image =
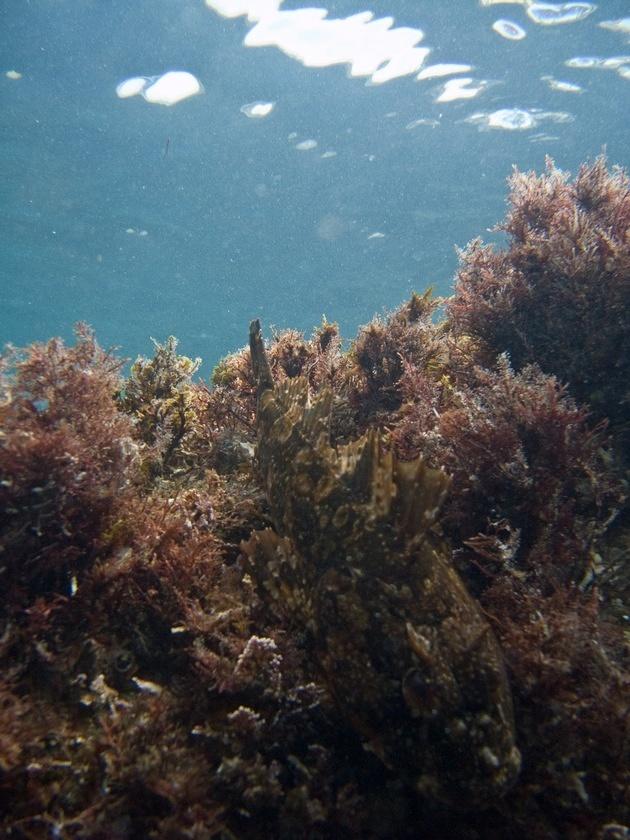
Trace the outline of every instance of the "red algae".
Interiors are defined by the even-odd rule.
[[[516,171],[510,180],[510,210],[506,222],[498,228],[509,235],[509,249],[498,252],[476,240],[462,253],[455,294],[448,303],[447,312],[453,331],[459,335],[467,335],[479,342],[480,358],[507,352],[515,370],[534,362],[546,373],[555,374],[562,383],[568,383],[572,394],[599,417],[605,417],[615,427],[624,425],[630,368],[627,321],[630,304],[630,242],[630,180],[620,168],[608,171],[603,156],[591,164],[582,166],[573,183],[548,160],[546,173],[541,176]]]
[[[117,410],[114,399],[121,362],[101,349],[87,326],[77,327],[77,344],[70,349],[58,340],[30,347],[25,354],[11,353],[4,357],[4,397],[0,412],[2,426],[0,503],[3,511],[2,540],[4,567],[3,585],[8,604],[52,592],[68,594],[73,577],[81,575],[98,557],[102,532],[132,489],[137,451],[131,423]]]
[[[395,519],[374,550],[361,532],[363,576],[354,577],[345,553],[336,561],[320,492],[286,498],[279,460],[268,462],[278,428],[262,432],[256,404],[261,379],[245,349],[217,364],[210,386],[194,380],[198,362],[181,355],[172,337],[123,377],[121,359],[101,348],[89,328],[79,325],[73,347],[56,339],[2,356],[0,393],[0,834],[9,838],[419,838],[622,838],[630,825],[630,652],[628,647],[630,518],[628,503],[630,204],[628,177],[599,158],[571,179],[549,163],[545,174],[513,174],[505,250],[472,243],[463,254],[454,295],[447,302],[417,293],[395,311],[366,325],[346,350],[336,325],[325,321],[307,338],[293,329],[274,334],[265,349],[267,391],[302,395],[304,414],[316,412],[322,436],[292,440],[292,495],[312,483],[315,451],[332,463],[364,448],[366,440],[379,441],[378,468],[390,464],[400,487],[394,506],[412,505],[403,477],[422,466],[424,481],[440,490],[417,548],[432,580],[429,554],[434,551],[448,592],[431,601],[422,588],[396,612],[394,595],[417,585],[420,569],[382,546],[402,544],[412,521]],[[464,768],[480,766],[473,755],[434,749],[454,739],[430,721],[437,698],[456,693],[478,725],[474,743],[493,764],[475,694],[490,672],[490,648],[502,705],[514,709],[499,735],[523,756],[493,794]],[[422,667],[437,675],[437,656],[415,628],[399,633],[400,616],[420,615],[435,639],[444,601],[481,628],[466,670],[451,669],[452,682],[419,678]],[[360,470],[346,488],[346,509],[366,512],[377,501]],[[414,748],[390,749],[400,734],[412,731]],[[330,591],[316,584],[315,569],[325,560]],[[295,533],[299,558],[287,550],[286,522]],[[256,541],[265,543],[269,567],[258,566]],[[414,665],[398,674],[393,660]],[[315,620],[306,607],[319,597]],[[384,613],[371,607],[377,590]]]

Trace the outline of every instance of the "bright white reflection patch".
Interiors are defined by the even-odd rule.
[[[625,65],[630,64],[630,55],[624,56],[614,56],[605,58],[601,57],[587,56],[579,56],[571,58],[565,61],[565,66],[575,69],[586,69],[617,70]]]
[[[478,126],[480,131],[492,130],[525,131],[536,127],[542,122],[549,121],[555,123],[564,123],[573,121],[573,116],[566,112],[546,112],[536,108],[528,109],[513,108],[511,109],[501,109],[491,112],[478,112],[466,118],[464,122]]]
[[[625,65],[630,64],[630,56],[617,56],[603,59],[602,65],[602,69],[609,70],[618,70]]]
[[[5,76],[9,79],[14,80],[18,80],[22,78],[22,74],[18,71],[14,70],[10,70],[5,73]]]
[[[170,71],[160,76],[146,77],[132,77],[118,84],[116,88],[116,93],[119,98],[127,98],[141,94],[145,100],[153,104],[158,104],[166,106],[172,106],[185,99],[203,92],[203,87],[197,78],[187,71]]]
[[[431,50],[415,46],[424,37],[421,30],[408,27],[392,27],[394,20],[390,17],[375,19],[370,11],[360,13],[341,19],[327,19],[327,10],[319,8],[307,8],[278,12],[264,17],[246,34],[244,44],[253,47],[274,46],[308,67],[323,67],[339,64],[350,64],[350,76],[367,76],[374,85],[418,71]]]
[[[560,92],[573,93],[579,94],[583,92],[583,88],[579,85],[573,83],[560,80],[548,75],[541,76],[541,80],[547,82],[550,89]]]
[[[440,125],[439,120],[430,118],[420,118],[410,122],[405,126],[406,130],[412,130],[420,126],[425,126],[435,128]]]
[[[255,24],[245,36],[244,45],[252,47],[274,46],[308,67],[324,67],[340,64],[350,65],[349,74],[354,77],[367,77],[370,84],[379,84],[417,72],[422,66],[430,52],[430,48],[417,46],[424,36],[422,30],[412,27],[395,27],[393,17],[375,18],[371,11],[360,12],[344,18],[328,18],[328,11],[323,8],[310,8],[279,10],[283,0],[205,0],[207,6],[225,17],[244,15]]]
[[[537,121],[533,114],[528,110],[516,109],[502,109],[492,112],[487,115],[487,127],[491,129],[520,130],[527,130],[537,125]]]
[[[275,102],[257,101],[243,105],[240,109],[241,113],[242,113],[249,118],[254,119],[261,119],[266,117],[271,114],[275,106]]]
[[[584,19],[596,10],[596,5],[589,3],[532,3],[527,6],[526,11],[531,20],[538,24],[545,25],[555,25],[575,22]]]
[[[484,82],[477,83],[476,87],[473,84],[474,80],[470,77],[450,79],[444,85],[440,94],[436,97],[435,102],[443,103],[457,100],[474,98],[485,89],[486,85]]]
[[[149,103],[171,106],[185,99],[203,92],[203,87],[196,77],[187,71],[170,71],[160,77],[142,91],[142,95]]]
[[[555,142],[561,139],[556,135],[552,135],[542,132],[531,136],[527,138],[530,143],[546,143]]]
[[[318,144],[316,140],[312,139],[307,139],[294,145],[296,149],[302,151],[308,151],[317,148]]]
[[[470,65],[451,63],[438,63],[440,64],[431,65],[423,69],[416,77],[418,81],[431,79],[459,73],[468,73],[474,68]]]
[[[597,68],[602,60],[596,57],[584,56],[576,56],[565,61],[565,66],[575,69],[586,69]]]
[[[497,19],[492,25],[492,29],[498,34],[504,38],[515,41],[524,39],[527,33],[521,26],[507,19]]]
[[[630,17],[620,19],[603,21],[598,24],[599,27],[612,31],[619,32],[623,34],[630,34]]]
[[[116,93],[119,98],[128,98],[139,94],[146,86],[149,80],[145,77],[132,77],[118,84],[116,88]]]
[[[255,21],[267,15],[277,12],[283,0],[206,0],[206,5],[224,17],[231,18],[247,15],[249,21]]]

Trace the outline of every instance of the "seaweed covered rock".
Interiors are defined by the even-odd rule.
[[[354,366],[350,373],[350,384],[361,425],[365,425],[386,418],[387,414],[399,408],[403,399],[401,384],[406,364],[410,363],[424,367],[434,365],[444,352],[440,327],[433,324],[432,317],[443,302],[442,298],[434,298],[430,288],[422,294],[412,293],[411,298],[385,318],[375,318],[360,330],[351,350],[350,357]]]
[[[176,352],[178,340],[171,335],[163,345],[154,340],[155,352],[151,360],[140,356],[132,366],[130,376],[124,383],[119,396],[122,409],[133,418],[136,437],[143,443],[143,467],[146,477],[151,480],[172,478],[199,468],[200,454],[207,459],[210,445],[207,440],[206,427],[200,416],[205,412],[208,400],[207,390],[191,380],[201,363],[200,359],[193,360]]]
[[[431,531],[450,483],[443,472],[427,468],[421,459],[402,463],[384,449],[380,433],[373,430],[349,445],[333,450],[328,441],[327,426],[332,395],[324,390],[311,404],[304,378],[274,388],[258,324],[253,321],[250,334],[252,361],[258,384],[258,463],[276,529],[257,532],[244,547],[260,593],[311,635],[314,654],[343,713],[371,751],[429,798],[447,801],[459,807],[478,807],[504,793],[515,781],[521,761],[515,742],[510,691],[500,649],[488,624],[451,565],[446,550]]]
[[[455,294],[448,303],[447,313],[455,333],[473,337],[479,342],[482,357],[507,352],[516,371],[533,362],[568,385],[577,401],[588,403],[598,418],[607,417],[613,426],[628,424],[630,370],[630,180],[619,167],[609,172],[602,156],[592,164],[582,166],[573,183],[548,160],[546,174],[515,172],[511,179],[510,210],[506,222],[498,227],[509,235],[509,247],[499,252],[475,239],[462,254]]]
[[[453,486],[441,521],[463,564],[480,563],[485,572],[480,585],[487,585],[487,576],[507,568],[534,576],[541,590],[547,592],[561,584],[580,583],[593,565],[597,542],[614,521],[624,501],[624,487],[611,464],[609,441],[601,424],[591,426],[587,410],[576,403],[554,377],[543,374],[535,365],[514,373],[504,355],[492,371],[478,366],[459,373],[458,380],[431,382],[422,371],[408,365],[403,380],[405,404],[391,425],[394,447],[401,457],[410,458],[422,453],[431,465],[442,465],[453,477]]]
[[[196,362],[178,355],[172,338],[122,380],[121,361],[99,348],[91,332],[81,325],[74,348],[56,340],[3,356],[0,392],[0,835],[14,838],[77,840],[152,838],[410,838],[618,840],[630,826],[629,511],[627,499],[626,303],[627,179],[598,162],[582,171],[573,184],[552,168],[544,177],[515,176],[510,248],[503,255],[472,245],[447,320],[434,322],[435,301],[425,292],[362,329],[346,353],[336,325],[324,322],[308,340],[293,329],[274,335],[266,352],[255,325],[251,345],[219,363],[212,388],[193,380]]]
[[[1,361],[3,399],[0,408],[0,573],[2,577],[3,599],[12,610],[21,600],[52,592],[68,594],[77,577],[94,563],[102,544],[102,534],[132,492],[132,484],[137,478],[138,447],[134,441],[132,422],[118,411],[114,399],[122,362],[100,348],[91,330],[84,325],[78,325],[76,346],[68,347],[59,339],[31,346],[26,353],[8,352]]]

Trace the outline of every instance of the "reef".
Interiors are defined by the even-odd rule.
[[[489,625],[452,566],[449,554],[431,534],[450,483],[444,472],[426,467],[421,458],[403,462],[385,448],[382,433],[373,429],[344,447],[331,448],[328,427],[332,396],[325,388],[310,402],[307,379],[296,377],[275,388],[257,322],[251,323],[250,351],[258,388],[257,427],[257,462],[275,528],[256,532],[243,547],[261,599],[273,598],[279,611],[309,632],[310,648],[340,709],[371,752],[432,798],[462,806],[490,801],[512,786],[520,767],[520,754],[516,750],[511,696],[500,648]]]
[[[630,358],[626,316],[630,305],[628,231],[630,227],[630,182],[625,172],[617,167],[609,175],[603,156],[591,164],[583,165],[573,182],[548,159],[546,174],[539,176],[516,171],[510,180],[510,211],[504,224],[498,227],[510,237],[510,249],[498,252],[476,240],[462,253],[455,294],[447,305],[453,332],[476,339],[478,356],[488,365],[493,355],[507,352],[515,371],[533,363],[568,385],[578,402],[586,403],[594,417],[606,418],[613,428],[626,428]]]
[[[209,384],[197,380],[199,361],[180,355],[172,337],[124,373],[124,360],[101,348],[90,328],[80,324],[72,347],[58,339],[2,354],[0,372],[0,832],[6,838],[390,838],[563,838],[617,840],[630,832],[630,565],[628,348],[630,343],[630,186],[625,174],[599,158],[571,179],[549,163],[545,174],[514,173],[503,250],[474,242],[463,251],[453,295],[444,301],[425,291],[363,327],[347,347],[334,323],[323,321],[309,338],[291,329],[264,340],[257,321],[250,328],[250,345],[220,361]]]

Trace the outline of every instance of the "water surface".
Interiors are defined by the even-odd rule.
[[[109,0],[25,0],[6,7],[0,41],[2,191],[0,340],[21,344],[55,335],[69,336],[75,320],[89,321],[104,345],[118,345],[128,357],[151,352],[149,337],[179,336],[181,352],[205,358],[205,373],[219,357],[244,343],[250,318],[309,331],[325,315],[350,335],[375,313],[395,307],[413,290],[430,285],[448,294],[457,262],[455,249],[478,235],[493,239],[488,229],[505,215],[506,179],[513,167],[543,169],[546,154],[568,171],[605,149],[611,163],[630,164],[630,29],[627,2],[555,4],[404,0],[364,4],[342,0],[308,13],[308,3],[180,0]],[[142,93],[120,99],[116,87],[130,78],[147,77],[146,87],[170,71],[185,71],[198,80],[204,91],[170,106],[145,100]]]

